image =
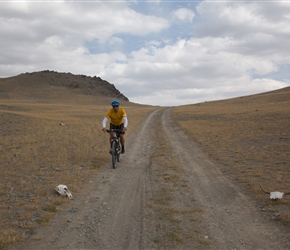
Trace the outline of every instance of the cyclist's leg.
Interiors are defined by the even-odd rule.
[[[114,129],[118,129],[118,126],[114,126],[114,125],[110,123],[110,130]],[[114,132],[111,132],[110,135],[110,142],[113,137]]]
[[[111,132],[109,138],[110,151],[109,152],[111,155],[111,151],[112,145],[111,141],[113,137],[113,132]],[[116,129],[116,125],[115,127],[114,125],[110,123],[110,131],[112,129]]]
[[[123,134],[121,134],[120,137],[120,141],[122,149],[121,152],[122,154],[125,153],[125,139]]]
[[[122,149],[121,148],[121,153],[124,154],[125,152],[125,139],[124,134],[120,134],[120,141]],[[124,127],[124,123],[120,125],[119,128],[119,129],[123,129]]]

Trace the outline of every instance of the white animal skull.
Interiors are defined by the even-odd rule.
[[[284,194],[283,192],[275,191],[274,192],[270,192],[270,199],[275,199],[273,200],[278,199],[282,199],[282,198]]]
[[[261,189],[264,193],[269,194],[270,194],[270,199],[276,200],[278,199],[282,199],[284,195],[286,195],[290,194],[290,192],[285,193],[277,191],[272,192],[268,192],[263,189],[261,185],[260,186]]]
[[[58,192],[60,195],[65,196],[66,196],[70,199],[74,198],[73,197],[71,193],[68,189],[66,185],[61,184],[59,185],[55,188],[56,192]]]

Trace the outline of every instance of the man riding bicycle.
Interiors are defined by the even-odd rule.
[[[113,129],[119,129],[125,131],[127,130],[128,122],[126,111],[122,108],[119,107],[120,103],[118,100],[113,100],[111,103],[112,108],[109,109],[106,114],[105,117],[102,122],[102,130],[105,134],[106,130],[106,124],[109,119],[110,121],[110,130]],[[123,154],[125,153],[125,149],[124,144],[125,146],[125,141],[124,134],[120,134],[120,140],[122,148],[121,153]],[[112,135],[114,134],[110,133],[110,145],[111,143]]]

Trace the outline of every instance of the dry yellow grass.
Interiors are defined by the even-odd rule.
[[[73,97],[72,100],[44,102],[38,100],[0,99],[0,130],[1,134],[0,149],[1,174],[0,181],[0,216],[0,249],[8,245],[22,240],[30,234],[30,230],[49,223],[50,218],[61,209],[62,204],[69,202],[66,198],[59,197],[54,190],[55,186],[59,184],[66,184],[73,194],[77,195],[78,190],[85,187],[91,179],[106,162],[110,161],[108,152],[109,148],[108,135],[101,132],[101,123],[112,98],[97,98],[85,96],[77,96],[77,103]],[[129,120],[129,129],[126,136],[130,135],[154,108],[149,106],[135,105],[128,102],[122,102],[128,114]],[[64,122],[64,126],[59,125]]]
[[[200,103],[200,104],[177,107],[173,109],[173,116],[183,130],[192,138],[199,143],[204,151],[214,160],[220,164],[222,171],[236,182],[241,184],[247,192],[251,193],[262,205],[279,214],[279,219],[286,225],[290,226],[290,196],[286,196],[283,200],[275,201],[269,201],[269,196],[261,192],[259,184],[269,191],[290,191],[290,183],[289,185],[290,174],[290,87],[282,90],[256,95],[220,101]]]

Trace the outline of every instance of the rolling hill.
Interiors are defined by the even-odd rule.
[[[92,77],[81,75],[76,75],[69,73],[60,73],[46,70],[40,72],[26,73],[7,78],[0,78],[0,98],[9,99],[9,98],[28,99],[35,100],[36,98],[40,101],[49,101],[57,99],[58,101],[73,100],[73,97],[77,98],[77,95],[83,95],[92,97],[106,97],[117,98],[125,101],[129,101],[127,97],[122,94],[114,85],[96,76]]]

